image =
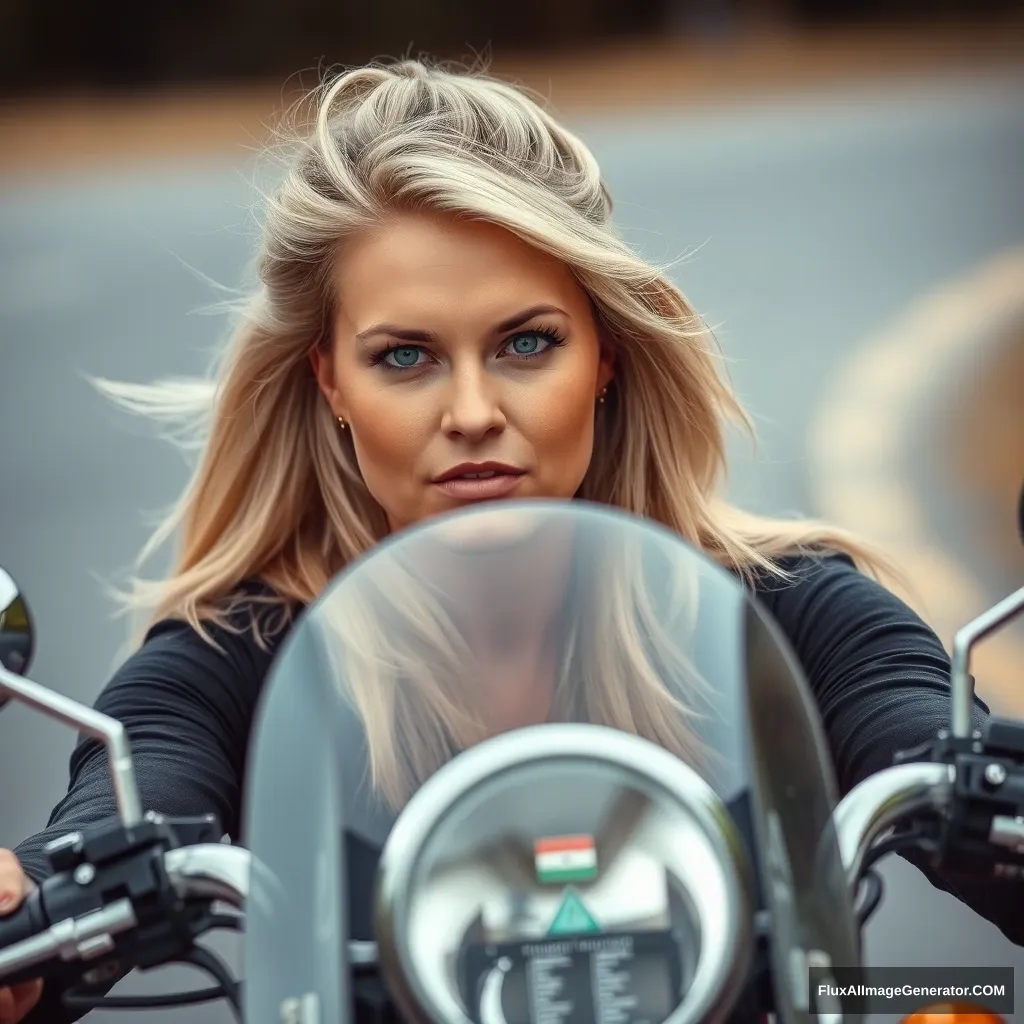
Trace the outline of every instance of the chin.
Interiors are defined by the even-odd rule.
[[[461,507],[477,509],[479,514],[456,518],[436,530],[437,541],[453,552],[470,553],[498,552],[519,544],[534,536],[541,527],[544,517],[525,508],[506,509],[502,506],[512,499],[506,498],[495,498],[465,504]]]

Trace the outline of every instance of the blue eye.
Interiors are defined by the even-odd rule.
[[[508,346],[513,356],[527,358],[538,355],[550,348],[561,344],[563,340],[551,332],[544,330],[537,330],[519,333],[509,340]]]
[[[421,354],[421,350],[416,347],[407,346],[392,349],[387,352],[385,356],[385,360],[390,362],[390,365],[396,366],[400,368],[409,368],[416,365],[418,356]]]
[[[518,335],[512,342],[512,346],[517,355],[527,355],[534,354],[538,349],[541,339],[536,335],[524,334],[526,335]]]

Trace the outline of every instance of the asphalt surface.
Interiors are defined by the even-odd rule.
[[[716,326],[738,389],[756,416],[762,446],[754,459],[744,441],[735,444],[731,487],[737,500],[760,512],[808,511],[805,434],[818,395],[846,352],[921,292],[1024,240],[1024,104],[1019,103],[1024,77],[935,82],[832,93],[796,103],[767,102],[727,111],[577,123],[600,158],[617,200],[616,216],[629,238],[659,262],[687,256],[671,273]],[[34,678],[80,700],[91,701],[120,657],[126,625],[116,620],[100,583],[127,567],[148,534],[146,518],[170,503],[187,477],[178,453],[153,438],[152,428],[110,408],[85,382],[84,373],[135,381],[202,371],[226,323],[195,313],[225,295],[209,282],[237,287],[252,249],[253,169],[243,162],[181,159],[178,163],[85,177],[68,170],[5,186],[0,197],[0,560],[28,592],[40,631]],[[901,863],[887,868],[887,899],[868,934],[871,961],[891,965],[1024,965],[1024,953]],[[17,707],[0,715],[0,845],[12,846],[41,826],[65,787],[71,733]],[[227,1009],[214,1007],[161,1013],[166,1024],[228,1022]],[[177,970],[124,984],[122,991],[181,985],[185,975]],[[107,1012],[90,1017],[99,1024],[147,1018]]]

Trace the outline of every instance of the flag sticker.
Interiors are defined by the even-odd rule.
[[[540,884],[560,884],[593,880],[598,873],[595,840],[586,834],[539,839],[534,844],[536,876]]]

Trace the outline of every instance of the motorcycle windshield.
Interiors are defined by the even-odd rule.
[[[243,841],[254,858],[246,925],[246,1020],[251,1024],[284,1020],[330,1022],[350,1019],[352,943],[377,940],[378,861],[404,809],[428,781],[517,731],[582,723],[640,737],[670,754],[713,795],[724,831],[752,880],[751,919],[771,920],[773,984],[782,1019],[803,1015],[807,961],[853,966],[858,960],[856,932],[831,817],[837,799],[832,769],[812,699],[787,644],[740,579],[658,525],[590,503],[503,502],[438,517],[389,539],[338,575],[292,628],[266,683],[249,759]],[[488,884],[468,881],[435,898],[432,939],[452,964],[464,962],[467,948],[540,935],[570,890],[587,900],[598,862],[614,860],[615,799],[623,790],[602,776],[538,766],[533,773],[500,775],[478,801],[436,824],[453,851],[474,851],[516,841],[529,855],[489,871],[501,874],[506,911],[488,901]],[[602,935],[674,913],[657,901],[644,911],[605,913]],[[595,931],[605,897],[595,887],[585,930]],[[646,1020],[669,1019],[673,1001],[649,1010]],[[484,1021],[477,1009],[465,1005],[455,1019]],[[519,911],[506,912],[514,890]],[[648,884],[635,875],[636,894]],[[540,1019],[524,1009],[519,1020]]]

